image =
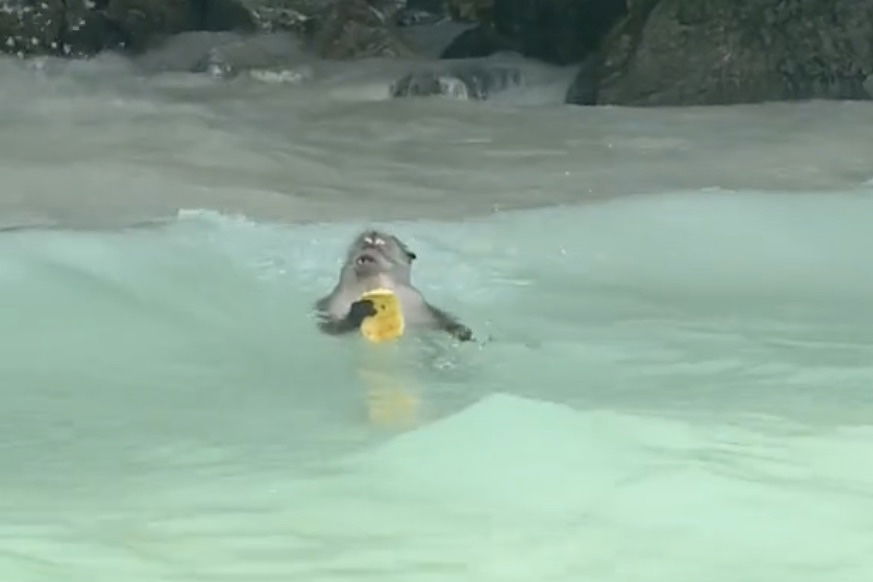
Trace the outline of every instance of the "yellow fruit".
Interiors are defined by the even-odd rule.
[[[405,324],[400,303],[397,297],[390,289],[376,289],[363,294],[360,299],[369,299],[374,305],[377,314],[366,317],[361,324],[361,333],[367,339],[373,342],[382,342],[397,339],[404,333]]]

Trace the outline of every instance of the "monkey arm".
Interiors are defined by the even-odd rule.
[[[332,335],[338,335],[354,331],[359,329],[364,318],[376,314],[376,310],[371,300],[360,300],[351,304],[349,311],[343,319],[333,319],[319,304],[320,316],[320,320],[318,325],[322,332]]]
[[[473,338],[472,331],[466,326],[461,323],[453,316],[444,311],[437,308],[432,305],[428,304],[427,305],[433,316],[439,329],[448,333],[460,341],[471,341]]]

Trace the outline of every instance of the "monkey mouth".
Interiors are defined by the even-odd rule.
[[[355,262],[358,265],[376,264],[376,260],[374,256],[367,254],[363,254],[358,256]]]

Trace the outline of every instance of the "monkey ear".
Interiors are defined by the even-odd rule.
[[[408,247],[401,243],[401,248],[404,253],[410,261],[414,261],[417,257],[416,253],[415,253],[408,248]]]
[[[397,237],[393,237],[395,242],[404,253],[410,261],[414,261],[417,257],[416,253],[412,252],[404,242],[400,241]]]

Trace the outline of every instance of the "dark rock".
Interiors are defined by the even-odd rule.
[[[581,65],[565,97],[565,102],[571,104],[591,106],[597,104],[597,96],[599,56],[593,52]]]
[[[497,0],[447,0],[446,3],[449,14],[454,21],[461,22],[490,22],[491,16],[494,5]]]
[[[109,0],[105,10],[106,20],[122,34],[124,47],[135,52],[146,48],[154,38],[199,28],[201,20],[201,13],[196,2],[189,0]]]
[[[383,18],[387,21],[395,22],[397,14],[406,7],[406,0],[366,0],[374,9],[380,13]]]
[[[207,31],[252,31],[259,28],[256,23],[254,13],[242,3],[236,0],[200,0],[202,4],[202,11],[199,29]]]
[[[120,48],[131,53],[140,53],[170,36],[189,31],[294,31],[313,43],[319,55],[330,58],[412,55],[412,51],[395,31],[394,21],[405,0],[38,0],[0,0],[0,50],[23,54],[55,54],[73,56],[93,54],[102,50]]]
[[[439,58],[446,59],[458,59],[486,57],[502,51],[512,51],[515,47],[511,42],[500,36],[490,24],[481,24],[473,28],[467,30],[458,35],[442,53]]]
[[[243,6],[250,14],[258,29],[267,32],[292,31],[307,40],[316,53],[331,58],[349,58],[360,56],[390,55],[396,53],[405,54],[408,49],[399,47],[400,42],[394,31],[398,15],[405,6],[405,0],[230,0]]]
[[[452,19],[456,22],[488,22],[491,18],[491,11],[494,7],[495,0],[446,0],[446,7]]]
[[[635,22],[618,28],[603,45],[603,70],[598,75],[598,104],[659,105],[719,104],[816,98],[870,99],[865,83],[873,71],[873,1],[862,0],[659,0],[651,11],[644,10]]]
[[[411,56],[413,51],[398,34],[392,20],[365,0],[337,0],[319,24],[312,43],[315,53],[322,57],[333,59],[349,59],[353,58]]]
[[[427,12],[433,14],[447,15],[447,4],[446,0],[406,0],[406,9]]]
[[[398,32],[415,51],[416,56],[427,59],[440,59],[447,48],[461,33],[471,28],[471,24],[458,23],[446,18],[428,25],[398,26]]]
[[[549,63],[563,65],[581,62],[596,48],[614,24],[627,14],[626,0],[494,0],[493,21],[497,32],[515,45],[517,51],[525,56],[539,59]]]
[[[401,8],[395,18],[396,23],[400,26],[413,26],[433,24],[448,18],[448,7],[445,0],[407,0]]]
[[[399,11],[395,19],[395,25],[402,27],[419,26],[436,24],[445,18],[442,15],[424,11],[404,9]]]
[[[256,35],[248,35],[216,39],[214,44],[206,49],[204,54],[187,69],[193,72],[202,72],[218,78],[232,78],[244,72],[257,71],[289,79],[304,80],[311,76],[311,68],[307,66],[296,40],[290,35],[282,33],[265,33]]]
[[[65,0],[64,27],[60,32],[58,40],[61,46],[61,51],[64,55],[76,57],[86,56],[95,54],[106,48],[114,48],[120,45],[123,41],[122,33],[108,22],[104,13],[108,0]]]
[[[10,0],[0,5],[0,47],[3,51],[23,55],[34,54],[59,53],[61,49],[59,37],[64,25],[64,0],[47,0],[40,2],[34,2],[30,0]]]
[[[409,73],[393,84],[390,91],[393,98],[410,97],[445,96],[463,100],[485,100],[496,92],[523,84],[523,75],[518,68],[510,66],[490,65],[471,63],[460,63],[446,68],[425,69]]]
[[[467,58],[484,56],[502,51],[512,51],[553,64],[564,65],[580,62],[595,50],[613,25],[627,13],[626,0],[493,0],[493,4],[485,5],[482,0],[472,0],[466,11],[477,11],[480,27],[463,32],[445,53],[445,58]]]
[[[230,0],[240,6],[246,11],[258,30],[267,32],[290,31],[301,33],[308,33],[314,23],[326,13],[333,0]]]
[[[94,54],[102,50],[122,48],[136,52],[148,46],[154,39],[189,30],[253,30],[255,26],[251,12],[242,4],[245,0],[3,0],[0,4],[0,51],[24,54],[53,54],[76,57]],[[258,0],[263,3],[277,3],[283,0]]]

